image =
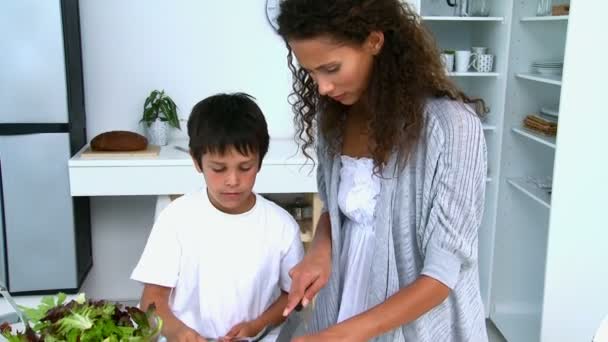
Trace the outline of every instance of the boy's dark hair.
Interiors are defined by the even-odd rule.
[[[255,98],[245,93],[233,93],[231,94],[219,94],[208,97],[196,104],[193,108],[187,124],[190,150],[197,164],[201,167],[201,158],[206,152],[224,154],[229,147],[234,147],[240,154],[245,155],[258,152],[259,156],[259,168],[268,149],[269,143],[269,137],[266,120],[261,110],[254,101]]]

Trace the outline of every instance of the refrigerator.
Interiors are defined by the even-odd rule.
[[[84,96],[78,0],[2,0],[0,4],[0,104],[0,281],[14,294],[38,294],[62,291],[72,293],[78,291],[92,265],[89,198],[71,197],[67,162],[86,142]]]

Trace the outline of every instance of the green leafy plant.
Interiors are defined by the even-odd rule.
[[[145,313],[135,307],[124,307],[120,304],[98,301],[87,300],[83,293],[71,301],[66,303],[66,295],[61,293],[54,297],[44,297],[37,308],[21,308],[30,320],[31,326],[27,326],[23,332],[13,331],[11,326],[7,323],[0,324],[0,335],[10,342],[149,342],[159,335],[162,328],[162,321],[155,313],[155,308],[152,304]]]
[[[171,126],[180,129],[180,124],[177,112],[177,107],[173,100],[169,96],[165,94],[164,90],[159,91],[154,89],[146,99],[143,108],[143,116],[140,122],[146,123],[148,127],[155,121],[158,119],[167,123]]]

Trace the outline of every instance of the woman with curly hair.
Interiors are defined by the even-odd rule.
[[[483,213],[486,170],[486,149],[480,116],[486,112],[484,101],[469,98],[450,81],[443,68],[433,39],[412,9],[396,0],[283,0],[280,7],[279,32],[288,46],[288,64],[294,76],[292,100],[298,137],[305,153],[315,145],[319,194],[324,206],[312,246],[303,261],[291,270],[292,285],[284,315],[288,314],[301,302],[305,307],[317,295],[306,335],[296,341],[415,341],[420,342],[487,341],[483,306],[480,294],[477,254],[478,232]]]

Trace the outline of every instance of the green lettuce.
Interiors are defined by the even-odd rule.
[[[152,305],[144,312],[135,307],[124,307],[120,304],[103,301],[87,300],[84,294],[80,294],[73,300],[66,303],[67,296],[61,292],[55,296],[49,296],[43,297],[40,304],[35,308],[21,307],[25,314],[30,319],[30,325],[22,332],[13,330],[9,324],[0,324],[0,334],[10,342],[140,342],[149,341],[159,335],[163,323],[156,314],[154,305]]]

